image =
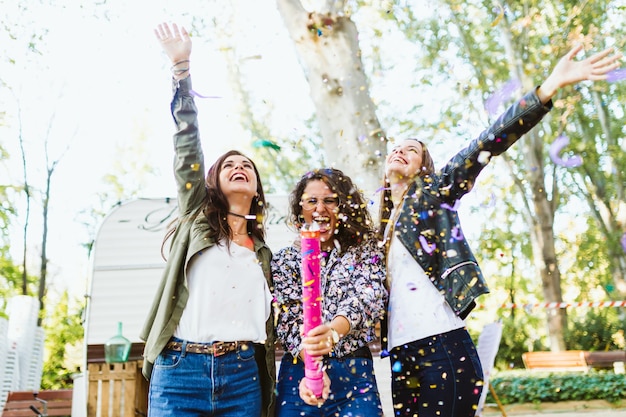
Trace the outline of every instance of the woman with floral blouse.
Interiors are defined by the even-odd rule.
[[[317,223],[320,228],[322,257],[321,261],[322,311],[323,324],[311,330],[303,340],[301,333],[303,317],[301,274],[301,254],[299,240],[274,254],[271,266],[274,283],[274,294],[278,305],[276,334],[285,351],[280,367],[277,386],[277,417],[294,416],[298,417],[332,415],[382,416],[382,407],[374,374],[372,354],[367,344],[375,339],[375,326],[382,317],[387,299],[382,251],[378,248],[366,202],[349,177],[339,170],[330,168],[309,172],[303,176],[290,195],[290,221],[298,230],[305,224]],[[325,374],[330,382],[330,392],[327,383],[324,398],[316,398],[303,382],[304,373],[303,348],[310,356],[323,357]]]

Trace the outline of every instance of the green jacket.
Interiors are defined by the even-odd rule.
[[[170,107],[177,129],[174,138],[175,155],[174,166],[178,200],[178,222],[176,231],[173,236],[167,262],[153,302],[140,336],[145,342],[143,372],[145,379],[150,379],[153,363],[173,335],[182,315],[188,299],[188,288],[186,276],[188,263],[194,255],[213,246],[216,242],[208,237],[209,223],[202,210],[206,195],[204,158],[198,131],[197,111],[191,91],[191,81],[189,77],[173,84],[174,96]],[[271,314],[266,323],[267,338],[263,349],[257,349],[257,359],[263,395],[263,416],[271,417],[274,413],[275,397],[274,391],[276,378],[275,351],[275,333]],[[261,265],[271,291],[273,286],[270,270],[271,252],[264,242],[254,238],[254,250]]]

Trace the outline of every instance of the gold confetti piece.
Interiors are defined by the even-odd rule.
[[[195,163],[191,164],[191,167],[192,171],[198,171],[200,168],[200,164],[198,163]]]
[[[185,186],[187,190],[191,189],[192,187],[192,185],[189,181]]]
[[[503,18],[504,16],[504,9],[502,5],[498,2],[496,2],[496,5],[499,10],[498,15],[494,20],[491,25],[493,27],[497,26]]]

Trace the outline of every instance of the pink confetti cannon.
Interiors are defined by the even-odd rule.
[[[310,330],[321,324],[321,304],[322,300],[321,293],[320,270],[320,235],[319,228],[315,222],[310,227],[305,224],[301,230],[301,257],[302,298],[303,308],[304,334],[307,335]],[[305,374],[305,383],[313,392],[317,397],[321,397],[323,385],[323,375],[319,365],[314,357],[309,356],[304,350]]]

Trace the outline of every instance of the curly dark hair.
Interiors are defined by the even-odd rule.
[[[338,196],[338,218],[337,227],[334,238],[340,245],[342,251],[348,248],[359,244],[365,240],[371,238],[374,234],[372,219],[368,210],[366,200],[349,177],[340,170],[332,168],[325,168],[307,172],[302,176],[291,193],[289,199],[290,209],[289,218],[291,225],[299,230],[303,224],[301,198],[308,183],[317,180],[323,181]]]

